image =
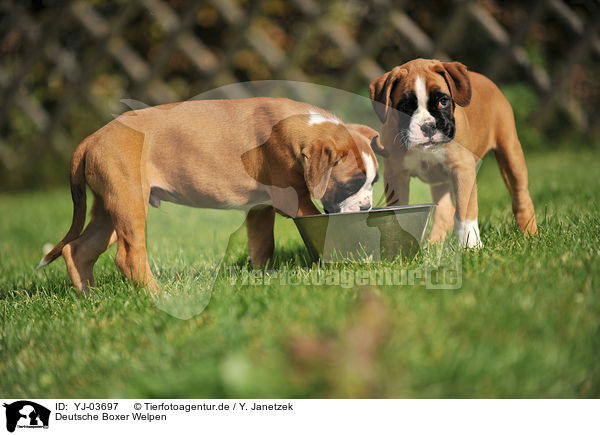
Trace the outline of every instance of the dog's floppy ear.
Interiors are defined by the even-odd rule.
[[[467,72],[466,66],[459,62],[445,62],[441,63],[442,67],[437,71],[443,74],[450,89],[453,100],[459,105],[464,107],[469,105],[472,93],[470,81]]]
[[[371,143],[371,147],[374,152],[375,153],[380,155],[384,157],[388,157],[390,155],[389,154],[381,144],[379,135],[377,135],[372,138]]]
[[[385,150],[381,144],[379,134],[377,131],[365,125],[359,124],[349,124],[348,126],[359,132],[359,133],[365,137],[370,141],[370,145],[372,149],[375,153],[380,155],[384,157],[388,157],[389,153]]]
[[[390,106],[391,106],[390,96],[394,85],[406,75],[406,70],[402,69],[399,67],[395,67],[395,68],[372,81],[369,87],[370,95],[372,102],[372,106],[382,123],[386,122]]]
[[[357,132],[368,139],[369,140],[371,140],[374,136],[378,135],[378,132],[370,127],[362,124],[349,123],[351,124],[346,124],[347,127]]]
[[[333,167],[347,154],[347,150],[337,150],[335,143],[331,140],[318,140],[301,150],[305,165],[304,170],[304,177],[308,188],[312,196],[316,199],[321,199],[325,193],[331,174]]]

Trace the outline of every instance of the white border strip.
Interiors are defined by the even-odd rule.
[[[267,400],[241,399],[235,400],[181,399],[151,400],[144,399],[132,400],[115,399],[109,400],[56,400],[31,400],[51,410],[49,426],[46,430],[37,431],[24,427],[15,429],[15,434],[80,434],[135,433],[154,434],[175,433],[241,433],[245,434],[318,433],[377,433],[402,432],[424,434],[529,434],[535,433],[556,434],[575,433],[579,435],[598,433],[597,411],[600,406],[600,400],[287,400],[281,399]],[[6,416],[3,408],[0,413],[1,433],[6,433]],[[5,399],[0,402],[9,404],[19,399]],[[134,415],[145,415],[145,419],[134,419]]]

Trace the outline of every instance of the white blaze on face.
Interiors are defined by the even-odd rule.
[[[350,212],[359,211],[362,209],[371,209],[372,205],[373,189],[373,181],[377,173],[376,168],[376,164],[373,157],[366,152],[362,151],[361,154],[366,171],[366,178],[365,182],[357,192],[347,198],[339,204],[340,212]]]
[[[323,114],[318,113],[313,111],[309,111],[309,114],[308,125],[313,125],[328,122],[336,124],[339,124],[339,120],[336,119],[332,117],[329,117]]]
[[[436,122],[434,117],[429,112],[427,108],[428,98],[425,82],[421,76],[417,76],[415,81],[414,88],[417,100],[417,108],[411,118],[408,131],[408,137],[410,145],[417,144],[431,141],[429,140],[431,139],[424,135],[421,126],[425,124]]]

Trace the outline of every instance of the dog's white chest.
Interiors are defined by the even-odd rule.
[[[409,172],[411,176],[417,177],[423,181],[431,184],[446,181],[448,177],[447,162],[447,158],[445,149],[441,148],[430,150],[419,148],[413,148],[406,153],[403,164],[405,168]]]

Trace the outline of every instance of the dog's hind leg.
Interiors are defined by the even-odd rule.
[[[498,141],[495,153],[501,174],[512,198],[512,209],[519,228],[526,233],[533,234],[537,234],[537,227],[533,203],[528,188],[528,174],[522,148],[515,131],[515,134],[506,134]]]
[[[142,195],[130,186],[130,191],[124,189],[118,193],[118,200],[113,203],[120,206],[113,209],[109,209],[116,232],[118,245],[115,263],[126,278],[141,286],[146,286],[157,293],[158,287],[150,268],[147,257],[145,234],[149,189],[143,188],[144,192]]]
[[[96,196],[92,210],[92,217],[90,222],[83,232],[78,238],[64,246],[62,250],[62,254],[67,266],[67,269],[74,286],[81,291],[87,296],[89,295],[89,286],[94,285],[93,267],[98,258],[110,245],[116,241],[116,233],[110,216],[103,206],[101,198]]]

